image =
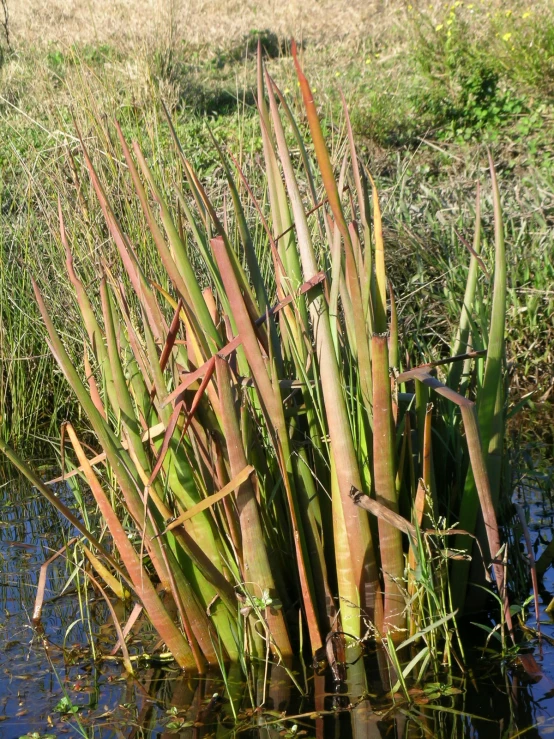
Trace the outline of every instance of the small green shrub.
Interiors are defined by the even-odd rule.
[[[522,114],[528,113],[525,99],[508,86],[502,65],[483,44],[483,40],[475,37],[474,29],[453,10],[444,22],[431,29],[428,19],[423,20],[418,32],[414,55],[427,84],[419,93],[418,107],[432,122],[439,138],[460,138],[465,140],[484,135],[495,137],[501,128]]]

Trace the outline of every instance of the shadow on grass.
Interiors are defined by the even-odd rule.
[[[173,108],[178,111],[185,109],[198,115],[231,115],[241,106],[256,106],[256,62],[258,43],[261,45],[265,59],[277,59],[290,55],[290,41],[279,38],[274,32],[267,30],[252,30],[237,42],[226,48],[218,49],[207,58],[201,51],[167,49],[157,51],[154,56],[152,67],[152,75],[156,83],[170,85],[176,93]],[[242,80],[246,77],[246,82],[237,87],[237,72],[240,68]]]

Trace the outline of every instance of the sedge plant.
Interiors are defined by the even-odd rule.
[[[492,308],[478,325],[474,316],[477,294],[485,315],[486,297],[479,276],[479,240],[477,235],[452,358],[413,368],[402,352],[392,288],[388,281],[379,194],[369,171],[359,159],[345,106],[346,144],[339,177],[332,162],[314,98],[293,46],[294,60],[306,116],[300,121],[258,58],[258,101],[266,191],[252,187],[239,164],[213,141],[228,188],[222,204],[212,199],[197,175],[166,114],[175,154],[175,173],[168,180],[116,123],[111,164],[101,171],[82,142],[83,165],[117,257],[103,251],[94,283],[85,285],[73,260],[74,243],[60,202],[59,218],[68,274],[87,337],[82,370],[73,363],[37,283],[33,283],[50,350],[67,379],[94,438],[94,456],[72,424],[64,426],[76,458],[64,477],[79,475],[89,487],[111,539],[102,542],[72,515],[72,522],[87,541],[85,553],[94,577],[117,593],[114,576],[141,606],[180,668],[199,672],[231,662],[286,660],[302,646],[314,655],[329,654],[329,637],[355,651],[370,633],[390,651],[424,639],[425,650],[405,668],[391,660],[401,685],[412,668],[421,674],[444,642],[450,655],[452,621],[467,595],[471,572],[465,557],[431,556],[427,537],[457,538],[452,550],[470,555],[476,536],[487,569],[491,563],[500,599],[505,602],[505,574],[496,557],[501,545],[496,513],[499,498],[504,409],[504,367],[505,262],[499,192],[491,161],[496,230]],[[136,200],[123,206],[109,196],[115,161],[122,159]],[[149,258],[142,260],[123,223],[130,213],[146,234]],[[2,450],[66,516],[59,501],[3,441]],[[350,659],[350,680],[363,691],[363,660]],[[470,350],[480,326],[483,351]],[[444,627],[445,640],[428,635]],[[148,262],[161,264],[153,275]]]

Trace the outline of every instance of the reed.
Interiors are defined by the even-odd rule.
[[[501,545],[496,513],[499,498],[504,408],[505,261],[499,191],[491,160],[496,238],[492,308],[487,317],[479,271],[479,216],[465,297],[460,302],[460,327],[452,341],[456,356],[414,368],[405,360],[387,271],[378,191],[356,149],[345,106],[348,140],[339,178],[333,167],[311,88],[292,47],[306,117],[297,124],[282,92],[258,62],[258,103],[267,191],[252,188],[241,168],[213,139],[229,189],[222,205],[210,199],[166,115],[176,157],[172,173],[163,172],[116,126],[113,157],[124,157],[131,198],[112,199],[112,164],[100,171],[81,140],[83,163],[120,262],[100,258],[96,284],[84,285],[72,257],[72,237],[60,202],[59,218],[68,274],[88,339],[83,374],[71,358],[37,284],[33,283],[49,346],[93,432],[97,455],[92,459],[72,425],[65,427],[76,458],[64,475],[81,476],[91,490],[112,540],[107,553],[89,531],[86,555],[96,577],[110,586],[114,571],[143,608],[180,667],[200,672],[228,661],[287,659],[302,645],[313,654],[323,653],[333,633],[354,651],[370,633],[390,652],[424,639],[426,653],[408,663],[419,670],[453,648],[449,626],[468,595],[469,567],[460,557],[471,553],[475,535],[505,603],[505,575],[496,558]],[[131,218],[144,239],[149,262],[142,260],[124,225]],[[2,440],[1,447],[46,495],[47,489]],[[486,350],[471,351],[469,335]],[[455,534],[452,555],[443,542]],[[450,604],[449,568],[455,573]],[[475,317],[476,294],[480,302],[479,321]],[[442,639],[428,636],[441,628]]]

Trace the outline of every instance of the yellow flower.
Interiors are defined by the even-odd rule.
[[[438,33],[442,28],[443,30],[443,24],[438,24],[439,25],[436,25],[435,29]]]
[[[411,11],[413,8],[414,7],[410,4],[409,3],[407,7],[408,11]]]
[[[510,17],[511,16],[513,11],[511,10],[506,10],[505,13],[506,17]]]
[[[451,30],[448,30],[447,33],[447,37],[450,38],[451,36]]]
[[[284,90],[284,94],[286,94],[290,93],[290,89],[288,88],[287,88]]]
[[[512,33],[510,32],[506,32],[502,37],[502,39],[506,42],[510,40],[512,36]]]
[[[368,65],[371,64],[371,60],[372,62],[371,58],[367,58],[365,62],[367,66]]]
[[[529,11],[527,11],[522,14],[522,19],[525,19],[531,16],[531,12]]]
[[[448,26],[452,25],[453,21],[453,19],[452,18],[448,18],[446,22]]]
[[[472,9],[474,8],[474,4],[472,3],[471,3],[467,5],[468,9]]]

